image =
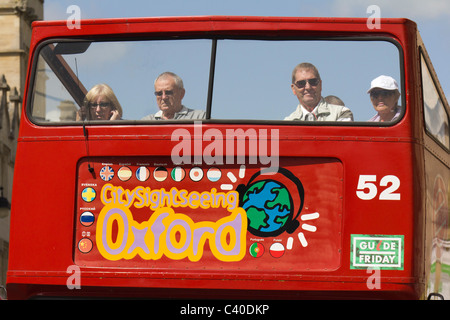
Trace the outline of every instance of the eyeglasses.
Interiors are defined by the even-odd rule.
[[[303,88],[307,85],[305,84],[308,83],[312,86],[317,86],[319,84],[320,80],[319,78],[311,78],[313,79],[300,80],[294,83],[299,89]]]
[[[383,98],[389,97],[393,95],[395,91],[393,90],[372,90],[370,93],[370,97],[375,99],[379,97],[380,95]]]
[[[164,92],[166,94],[164,95],[171,96],[175,93],[174,92],[173,90],[165,90],[161,91],[156,91],[154,92],[155,96],[160,97],[163,95]]]
[[[98,107],[102,108],[100,109],[105,109],[109,107],[111,107],[111,103],[103,102],[101,103],[89,103],[89,107],[94,110]]]

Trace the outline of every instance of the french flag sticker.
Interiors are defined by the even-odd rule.
[[[140,166],[136,171],[136,177],[139,181],[143,182],[147,180],[150,176],[150,172],[149,169],[144,166]]]

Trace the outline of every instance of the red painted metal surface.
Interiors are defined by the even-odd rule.
[[[403,48],[407,110],[403,120],[393,127],[315,127],[203,123],[203,132],[213,127],[223,133],[229,128],[279,129],[280,172],[275,175],[261,176],[256,166],[247,165],[243,175],[239,164],[225,165],[219,168],[223,178],[231,172],[236,179],[231,191],[252,194],[249,188],[260,188],[270,180],[289,189],[285,196],[292,197],[287,220],[298,224],[267,236],[263,231],[244,231],[249,227],[261,228],[262,221],[240,220],[235,194],[229,192],[229,207],[219,206],[215,209],[209,199],[219,191],[218,183],[204,178],[200,184],[187,177],[193,166],[184,166],[184,178],[170,176],[174,167],[169,155],[177,143],[169,139],[175,127],[164,125],[88,126],[90,155],[86,156],[86,140],[81,126],[41,126],[31,123],[24,106],[16,161],[12,207],[8,295],[13,299],[43,295],[64,296],[99,296],[208,297],[334,297],[421,298],[425,292],[424,261],[415,257],[424,248],[423,174],[422,122],[418,120],[421,94],[417,89],[419,71],[415,24],[403,19],[385,19],[378,30],[368,30],[365,19],[239,17],[188,17],[96,20],[84,21],[81,29],[68,30],[64,22],[34,22],[30,52],[32,58],[40,42],[50,38],[196,36],[212,34],[254,37],[325,36],[385,36],[395,39]],[[366,268],[356,268],[352,256],[356,251],[352,242],[357,235],[402,237],[401,266],[380,271],[381,289],[370,288],[368,281],[371,274]],[[384,176],[396,176],[401,182],[396,192],[402,195],[400,201],[363,200],[357,196],[358,184],[367,174],[375,177],[380,192],[386,189],[378,184]],[[68,290],[68,266],[79,266],[81,274],[81,290]],[[172,206],[165,206],[152,202],[164,189]],[[152,174],[161,166],[166,168],[168,176],[161,182]],[[108,167],[115,173],[108,182],[100,178],[101,169]],[[137,169],[143,166],[150,170],[149,177],[136,175]],[[193,203],[190,207],[180,203],[195,192]],[[194,124],[176,125],[194,134]],[[169,217],[164,223],[153,215],[157,208],[162,209],[160,218]],[[199,166],[205,176],[212,166],[203,164]],[[119,170],[128,167],[130,172],[119,178]],[[204,194],[205,208],[200,208],[200,196]],[[188,234],[195,234],[196,242],[187,240]],[[90,198],[95,191],[95,198],[83,199],[84,191]],[[88,171],[88,162],[94,169],[94,175]]]

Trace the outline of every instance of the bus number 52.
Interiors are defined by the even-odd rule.
[[[363,200],[371,200],[375,198],[378,194],[377,181],[377,175],[360,175],[357,187],[356,195]],[[379,183],[379,187],[388,187],[379,193],[379,200],[400,200],[400,193],[395,193],[400,186],[400,180],[397,176],[391,175],[387,175],[382,177]]]

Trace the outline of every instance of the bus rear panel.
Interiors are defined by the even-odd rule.
[[[79,28],[69,28],[64,21],[34,22],[26,93],[16,159],[12,205],[10,252],[7,290],[10,299],[57,297],[234,298],[300,299],[311,298],[406,298],[449,297],[446,259],[448,255],[449,147],[448,106],[414,23],[404,19],[385,19],[378,29],[369,29],[364,19],[236,17],[193,17],[185,18],[161,18],[84,20]],[[396,79],[399,94],[396,117],[386,122],[372,121],[376,112],[371,101],[371,81],[382,75]],[[291,120],[301,109],[299,101],[319,92],[321,110],[314,115],[317,121]],[[295,81],[294,67],[306,61],[320,72],[317,80]],[[115,93],[106,102],[89,98],[104,83]],[[183,109],[174,118],[164,119],[168,104],[182,100]],[[160,86],[158,74],[178,80],[176,90]],[[336,95],[341,102],[327,100]],[[108,118],[100,119],[106,109]]]

